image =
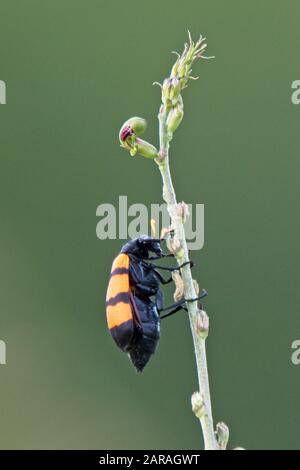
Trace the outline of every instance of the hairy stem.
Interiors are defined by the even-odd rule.
[[[176,196],[171,177],[169,162],[169,139],[166,122],[169,110],[164,105],[159,112],[159,124],[160,146],[159,157],[156,161],[160,170],[163,182],[163,198],[167,204],[169,213],[174,231],[174,237],[180,241],[182,250],[176,256],[178,264],[188,261],[189,257],[182,217],[178,217],[176,206],[177,205]],[[206,355],[205,339],[200,336],[197,327],[197,321],[198,309],[197,302],[187,302],[188,311],[194,346],[198,374],[199,390],[204,402],[204,412],[200,418],[204,440],[205,450],[217,450],[218,446],[215,435],[212,415],[208,373]],[[181,271],[184,287],[184,295],[186,299],[191,299],[197,297],[191,273],[190,265],[186,265]]]

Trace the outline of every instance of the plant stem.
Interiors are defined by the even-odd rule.
[[[182,249],[176,257],[178,264],[188,261],[189,257],[182,217],[178,216],[176,208],[177,203],[176,196],[171,177],[169,162],[169,135],[168,137],[166,122],[169,110],[164,105],[159,112],[159,125],[160,147],[159,157],[156,161],[160,170],[163,182],[163,198],[167,204],[169,214],[171,218],[172,227],[174,230],[174,238],[180,240]],[[200,419],[204,440],[205,450],[217,450],[218,446],[215,435],[212,415],[208,373],[206,355],[205,339],[202,338],[197,330],[197,321],[198,309],[197,302],[187,302],[189,317],[193,340],[198,374],[199,390],[204,401],[205,411],[203,415]],[[181,271],[184,287],[184,294],[185,298],[189,299],[197,297],[191,273],[190,265],[186,265]]]

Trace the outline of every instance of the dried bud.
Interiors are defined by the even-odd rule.
[[[218,443],[220,450],[226,450],[229,438],[229,429],[227,425],[223,422],[221,422],[217,424],[216,428],[216,432]]]
[[[167,247],[170,252],[175,255],[175,256],[180,258],[183,254],[183,249],[180,240],[176,238],[171,238],[167,240]]]
[[[163,227],[161,230],[160,237],[161,239],[165,239],[170,233],[171,232],[173,232],[173,228],[171,227],[165,228],[167,227]]]
[[[189,207],[185,202],[181,202],[177,204],[176,209],[178,217],[180,217],[182,220],[182,222],[185,222],[187,217],[189,216]]]
[[[193,411],[195,415],[198,419],[200,419],[204,416],[206,411],[205,406],[205,405],[202,394],[199,392],[194,392],[191,398],[192,408]]]
[[[207,338],[209,330],[209,318],[207,314],[204,310],[198,310],[196,318],[196,330],[198,334],[201,338],[205,340]]]
[[[172,276],[173,280],[175,284],[176,289],[174,293],[174,299],[176,302],[182,299],[184,295],[184,286],[182,278],[180,273],[178,272],[180,271],[173,271]]]

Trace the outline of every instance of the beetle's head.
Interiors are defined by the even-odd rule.
[[[143,235],[126,243],[122,248],[121,252],[126,253],[130,253],[138,257],[143,258],[149,258],[149,251],[162,258],[163,254],[160,244],[160,242],[158,239],[154,239],[145,235]]]

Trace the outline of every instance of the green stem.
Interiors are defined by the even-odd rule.
[[[159,124],[160,146],[159,158],[156,160],[162,177],[163,185],[163,198],[167,204],[168,210],[174,230],[174,237],[180,240],[182,250],[179,256],[176,257],[178,264],[182,263],[189,260],[187,244],[182,218],[178,217],[176,207],[177,202],[170,171],[169,160],[169,137],[167,131],[166,121],[168,113],[168,109],[164,105],[159,114]],[[188,311],[193,340],[198,374],[199,389],[204,401],[205,408],[205,412],[203,416],[200,420],[204,439],[205,450],[217,450],[218,446],[215,435],[213,423],[210,394],[206,354],[205,340],[197,333],[196,321],[198,309],[197,302],[188,302]],[[190,266],[186,265],[181,271],[184,287],[184,292],[185,298],[193,298],[197,297],[191,272]]]

